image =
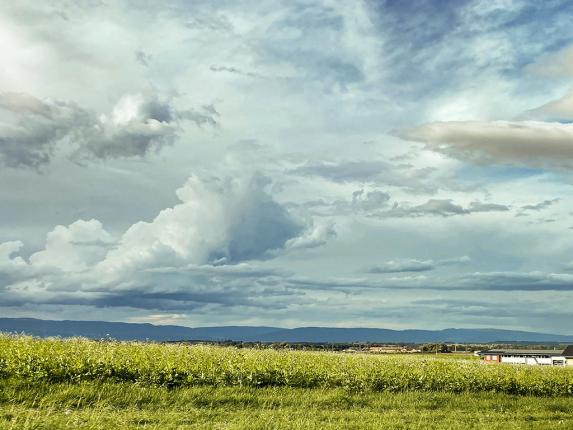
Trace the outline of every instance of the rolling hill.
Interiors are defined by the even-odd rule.
[[[0,332],[23,333],[43,337],[53,336],[68,337],[80,336],[94,339],[111,338],[122,340],[143,340],[164,341],[187,340],[221,340],[279,342],[335,343],[350,342],[418,343],[433,342],[483,343],[504,342],[524,342],[573,343],[573,336],[531,332],[495,329],[456,329],[452,328],[441,330],[396,330],[377,328],[353,328],[303,327],[290,329],[264,326],[229,326],[192,328],[183,326],[97,321],[44,320],[29,318],[0,318]]]

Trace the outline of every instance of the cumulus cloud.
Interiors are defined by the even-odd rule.
[[[36,267],[50,268],[67,272],[74,272],[85,271],[104,259],[114,242],[110,234],[106,231],[98,220],[93,219],[88,221],[79,220],[68,226],[58,226],[47,234],[45,249],[30,255],[30,264]]]
[[[44,249],[32,254],[27,260],[18,255],[23,245],[19,241],[0,243],[0,279],[4,287],[3,302],[12,304],[35,303],[60,303],[97,306],[127,306],[146,309],[193,309],[212,305],[231,306],[283,306],[286,302],[284,298],[298,295],[279,283],[281,274],[268,269],[259,269],[249,263],[274,258],[282,252],[313,248],[323,245],[336,234],[332,224],[324,223],[315,225],[310,221],[296,218],[268,192],[270,181],[262,175],[239,174],[233,177],[219,177],[211,175],[194,175],[176,191],[180,203],[163,210],[151,221],[134,223],[120,238],[113,238],[97,220],[79,220],[67,226],[58,226],[48,233]]]
[[[68,148],[68,155],[77,160],[89,158],[103,159],[123,157],[141,157],[174,141],[182,121],[191,121],[198,125],[208,124],[215,125],[217,113],[212,106],[205,106],[198,110],[176,110],[169,101],[160,99],[156,94],[129,94],[120,98],[108,115],[100,115],[82,108],[75,103],[51,99],[41,100],[28,94],[16,93],[0,93],[0,112],[3,118],[0,122],[0,163],[10,167],[37,167],[49,163],[56,151],[62,147]]]
[[[375,190],[366,192],[362,189],[353,192],[352,197],[352,207],[364,210],[369,210],[378,209],[386,205],[389,201],[391,197],[388,193],[379,190]]]
[[[109,158],[141,156],[146,154],[153,148],[157,149],[172,142],[175,136],[176,130],[175,118],[169,105],[160,101],[154,97],[148,98],[141,94],[127,95],[121,98],[114,107],[110,115],[104,115],[96,122],[82,131],[82,141],[78,152],[78,156],[93,157],[103,159]]]
[[[26,273],[23,271],[28,269],[28,263],[21,257],[17,255],[23,246],[22,241],[10,241],[8,242],[0,243],[0,290]]]
[[[192,176],[177,192],[180,203],[159,213],[152,222],[137,222],[127,230],[120,240],[116,249],[111,250],[101,267],[110,268],[130,268],[169,265],[177,266],[185,263],[202,264],[225,264],[268,257],[268,253],[284,247],[286,242],[304,233],[304,225],[293,217],[285,208],[273,200],[265,189],[268,182],[266,178],[256,175],[230,178]]]
[[[446,154],[452,157],[479,163],[506,164],[512,164],[539,167],[557,167],[564,168],[573,166],[573,125],[556,122],[524,121],[453,121],[451,122],[436,122],[401,131],[397,134],[403,139],[425,143],[428,149]]]
[[[74,130],[81,130],[92,121],[91,115],[74,104],[61,101],[51,100],[43,101],[26,94],[10,93],[0,93],[0,163],[10,167],[19,167],[23,166],[36,167],[48,163],[55,149],[56,143],[67,137],[72,137]]]
[[[39,274],[37,270],[34,270],[28,262],[18,254],[19,254],[24,245],[21,241],[10,241],[8,242],[0,243],[0,293],[4,294],[6,290],[10,288],[10,286],[28,280],[32,279]]]
[[[11,258],[16,253],[22,248],[23,244],[21,241],[10,241],[8,242],[0,243],[0,267],[12,266],[25,265],[25,261],[20,257]]]

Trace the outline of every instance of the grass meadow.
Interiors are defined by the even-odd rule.
[[[490,429],[553,428],[573,428],[573,369],[501,365],[483,365],[478,360],[414,355],[376,355],[179,345],[175,344],[131,343],[77,339],[62,340],[2,335],[0,339],[0,428],[26,429],[77,428],[107,429],[112,428],[261,428],[486,428]]]

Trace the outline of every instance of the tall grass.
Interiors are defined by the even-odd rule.
[[[259,388],[245,387],[185,387],[174,389],[126,383],[83,382],[79,383],[50,383],[0,379],[0,429],[81,429],[98,430],[121,429],[152,429],[163,430],[199,429],[268,430],[351,429],[355,430],[394,429],[518,430],[531,429],[573,429],[573,396],[546,397],[514,396],[498,393],[461,393],[409,391],[400,393],[380,392],[357,393],[341,389],[308,389],[284,387]]]
[[[193,386],[244,386],[249,387],[282,386],[301,388],[342,388],[355,391],[389,391],[496,392],[512,394],[553,396],[573,394],[573,369],[563,368],[500,365],[486,365],[470,360],[445,360],[422,356],[395,356],[349,355],[337,353],[287,351],[227,348],[210,346],[167,345],[146,343],[102,342],[79,339],[40,339],[22,336],[0,335],[0,375],[5,378],[15,378],[39,382],[77,382],[84,381],[123,382],[170,387]]]

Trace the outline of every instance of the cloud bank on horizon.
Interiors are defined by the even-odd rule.
[[[0,309],[2,316],[115,320],[192,325],[232,324],[362,326],[397,328],[494,327],[566,333],[573,320],[568,304],[573,300],[573,204],[569,198],[573,181],[573,4],[567,1],[483,0],[408,2],[393,0],[351,3],[336,0],[239,2],[52,0],[9,2],[0,6],[0,200]]]

